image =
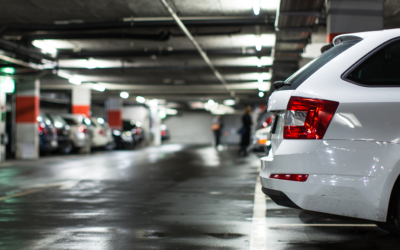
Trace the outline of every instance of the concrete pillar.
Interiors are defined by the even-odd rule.
[[[39,114],[40,103],[39,100],[40,80],[29,78],[24,80],[20,80],[16,82],[16,159],[35,159],[39,157],[39,144],[38,125],[37,118]]]
[[[383,30],[383,1],[377,0],[329,0],[327,3],[327,41],[328,43],[332,42],[333,38],[338,35],[348,33],[360,32],[378,30]]]
[[[90,118],[91,115],[90,107],[91,105],[91,89],[80,86],[74,86],[72,89],[72,114],[83,114]]]
[[[110,98],[107,102],[107,113],[109,126],[114,129],[118,129],[121,130],[123,126],[122,123],[122,102],[120,98]]]
[[[160,144],[161,146],[161,119],[158,113],[159,113],[159,109],[156,107],[151,107],[150,109],[152,121],[152,125],[151,129],[153,134],[153,145],[159,146]]]

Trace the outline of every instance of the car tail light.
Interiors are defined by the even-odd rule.
[[[284,131],[283,135],[284,139],[322,139],[334,115],[339,104],[338,102],[324,100],[295,97],[291,97],[287,109],[286,113]]]
[[[99,134],[105,136],[106,135],[106,131],[103,129],[102,128],[99,132]]]
[[[42,123],[40,124],[39,125],[38,130],[39,134],[48,135],[48,131],[49,132],[45,125]]]
[[[267,141],[269,140],[265,139],[258,139],[258,144],[267,144]]]
[[[161,133],[162,136],[166,136],[166,134],[167,134],[165,130],[162,130]]]
[[[79,125],[78,130],[79,132],[87,134],[85,133],[87,133],[87,129],[86,126],[82,126],[84,125],[80,126]]]
[[[274,179],[285,180],[293,181],[304,182],[308,179],[309,175],[307,174],[272,174],[271,173],[270,178]]]

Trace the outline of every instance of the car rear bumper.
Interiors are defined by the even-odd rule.
[[[391,192],[394,183],[399,175],[400,164],[398,164],[400,152],[400,145],[362,141],[320,140],[284,140],[280,146],[269,156],[261,159],[262,169],[260,174],[262,187],[284,193],[290,201],[300,208],[313,211],[378,221],[385,221]],[[271,174],[279,174],[308,174],[309,176],[306,182],[299,182],[273,179],[269,178]]]

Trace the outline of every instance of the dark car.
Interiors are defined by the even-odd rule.
[[[53,123],[53,125],[56,129],[57,130],[58,142],[58,151],[62,153],[63,154],[68,154],[72,152],[73,146],[72,142],[70,138],[70,134],[71,132],[70,127],[64,119],[59,115],[51,114],[49,116]]]
[[[127,149],[134,148],[134,142],[132,134],[130,131],[126,131],[114,130],[112,132],[112,136],[113,134],[116,149]]]
[[[135,146],[141,143],[144,139],[144,132],[140,125],[138,125],[138,122],[135,122],[131,120],[124,120],[123,123],[123,131],[131,131]]]
[[[170,134],[168,129],[166,125],[164,124],[163,123],[160,127],[161,131],[161,137],[162,141],[169,140],[170,138]]]
[[[56,150],[58,146],[57,135],[57,131],[54,126],[49,116],[43,113],[42,113],[37,117],[38,125],[39,141],[39,145],[40,153],[43,154],[47,154],[51,152]]]

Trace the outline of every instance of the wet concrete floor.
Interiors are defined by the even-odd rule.
[[[219,151],[207,146],[193,146],[172,144],[129,151],[100,152],[86,156],[46,157],[36,161],[11,161],[0,164],[0,249],[249,249],[251,237],[254,195],[259,159],[255,154],[245,158],[236,156],[236,148],[229,148]],[[400,249],[400,243],[398,239],[375,227],[370,222],[320,214],[281,207],[266,198],[267,208],[266,244],[264,249]]]

